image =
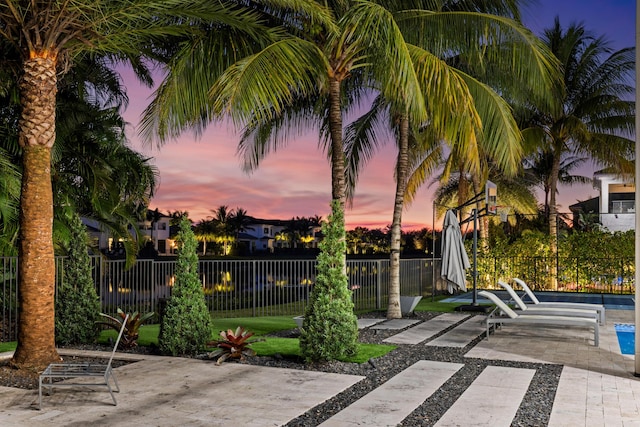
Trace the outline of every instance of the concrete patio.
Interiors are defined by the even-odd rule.
[[[119,406],[113,406],[108,393],[101,391],[92,392],[61,389],[44,398],[42,411],[37,411],[37,391],[0,387],[0,426],[126,426],[280,426],[351,386],[363,378],[358,376],[254,366],[227,362],[219,366],[207,361],[155,356],[116,369],[122,392],[117,395]],[[633,323],[633,310],[607,310],[607,324],[601,328],[600,348],[593,347],[588,330],[512,326],[505,326],[470,349],[464,358],[474,358],[564,364],[554,402],[549,426],[640,426],[640,379],[633,376],[633,356],[621,355],[613,323]],[[422,361],[404,371],[325,422],[324,426],[379,426],[396,425],[450,377],[462,365],[453,363]],[[448,410],[436,425],[441,426],[508,426],[524,395],[532,374],[528,369],[489,366]],[[481,334],[478,317],[451,314],[438,321],[448,325],[451,317],[459,316],[460,323],[450,332],[428,341],[426,345],[461,347],[465,341]],[[434,334],[433,329],[421,323],[399,332],[398,341],[407,341],[412,345],[424,345],[416,334]],[[472,420],[468,416],[469,404],[479,408]],[[416,399],[397,399],[399,389]],[[374,326],[384,328],[384,322]]]

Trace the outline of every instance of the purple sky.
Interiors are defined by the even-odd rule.
[[[327,216],[331,191],[329,164],[325,156],[318,148],[316,131],[291,141],[286,147],[269,156],[253,174],[248,175],[242,172],[236,150],[238,138],[230,126],[210,126],[202,138],[196,141],[192,134],[186,133],[176,141],[166,144],[159,150],[141,146],[136,135],[140,114],[149,101],[151,91],[138,85],[130,73],[124,72],[123,77],[129,90],[130,104],[124,116],[130,124],[128,134],[135,148],[154,158],[154,163],[160,171],[160,185],[150,207],[163,211],[187,210],[194,222],[209,216],[218,207],[225,204],[231,208],[241,207],[254,217],[274,219],[289,219],[295,216]],[[616,49],[634,45],[635,2],[631,0],[539,0],[537,5],[524,12],[524,21],[536,34],[553,23],[554,16],[558,15],[564,28],[572,22],[583,22],[587,28],[599,35],[605,35]],[[347,210],[345,220],[349,229],[359,224],[371,228],[383,228],[391,222],[395,185],[393,181],[393,167],[396,153],[390,144],[369,163],[360,180],[353,206]],[[406,208],[403,217],[403,230],[432,227],[432,198],[430,189],[425,186],[419,193],[415,202]],[[559,196],[560,210],[566,213],[569,205],[598,194],[589,186],[576,186],[569,188],[561,188]],[[585,169],[579,172],[590,177],[593,169]]]

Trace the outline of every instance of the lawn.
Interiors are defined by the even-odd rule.
[[[214,319],[214,334],[213,339],[219,338],[218,332],[230,329],[235,331],[238,325],[254,333],[256,338],[262,340],[251,345],[259,356],[273,356],[278,354],[284,357],[300,355],[299,342],[298,338],[269,337],[268,335],[279,331],[292,329],[296,327],[295,321],[289,316],[271,316],[267,317],[251,317]],[[397,346],[359,343],[357,355],[343,361],[358,363],[365,363],[370,359],[382,356],[393,350]],[[141,326],[139,333],[138,344],[142,346],[153,346],[158,344],[159,324]],[[101,332],[98,342],[107,345],[117,337],[117,331],[109,329]],[[0,343],[0,352],[15,350],[16,342]]]
[[[439,312],[451,312],[455,311],[455,308],[461,304],[459,303],[447,303],[440,301],[449,297],[449,295],[438,295],[433,298],[433,302],[431,296],[423,297],[420,301],[416,307],[414,311],[419,311],[426,312],[424,311]]]

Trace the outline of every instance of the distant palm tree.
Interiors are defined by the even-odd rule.
[[[587,154],[598,164],[615,167],[621,174],[633,174],[634,141],[630,138],[635,134],[635,110],[633,77],[635,58],[635,49],[630,47],[613,52],[605,38],[592,35],[582,24],[572,24],[564,30],[558,17],[553,26],[543,31],[542,38],[562,65],[565,90],[554,93],[556,104],[553,109],[534,108],[534,104],[514,108],[522,116],[523,132],[529,146],[537,148],[552,159],[549,172],[549,231],[552,258],[557,256],[557,235],[558,215],[556,198],[563,160],[580,158]],[[552,261],[549,287],[555,289],[557,285],[557,272]]]
[[[164,215],[160,212],[158,208],[152,210],[147,210],[146,216],[146,220],[150,222],[150,228],[151,226],[150,235],[151,241],[153,245],[154,249],[158,250],[157,245],[157,239],[154,239],[154,231],[157,227],[158,222],[161,220]]]
[[[527,157],[524,162],[525,167],[524,176],[524,180],[539,186],[544,191],[544,210],[545,218],[549,221],[550,207],[550,194],[552,182],[551,175],[551,170],[553,169],[554,155],[551,151],[539,150],[534,154]],[[562,156],[559,167],[557,180],[559,184],[570,185],[591,183],[592,179],[588,177],[577,175],[572,175],[571,172],[584,164],[590,158],[574,156],[567,154]]]
[[[187,211],[183,211],[177,210],[175,211],[168,211],[167,215],[170,217],[170,225],[173,226],[177,226],[179,225],[182,218],[184,217],[188,218],[189,216],[189,212]]]
[[[249,216],[246,210],[238,207],[231,212],[229,220],[230,225],[233,235],[237,238],[239,234],[245,231],[255,229],[251,225],[254,221],[253,217]]]

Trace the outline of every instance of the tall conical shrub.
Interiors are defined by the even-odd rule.
[[[348,279],[346,275],[345,260],[346,248],[343,212],[338,201],[334,200],[331,205],[332,213],[322,227],[324,238],[319,244],[320,252],[318,259],[316,281],[306,309],[300,339],[301,354],[308,361],[323,361],[346,358],[353,355],[357,352],[358,329],[351,292],[348,288]]]
[[[201,283],[198,276],[198,258],[196,252],[197,242],[188,219],[184,218],[179,223],[180,229],[177,238],[179,246],[176,265],[175,278],[175,283],[160,326],[159,345],[161,352],[175,356],[180,355],[192,355],[203,349],[205,345],[211,338],[211,317],[207,308]]]
[[[99,333],[99,329],[95,323],[98,319],[100,310],[100,304],[93,279],[91,261],[88,251],[88,239],[86,229],[79,216],[75,213],[70,220],[69,241],[66,246],[67,258],[63,260],[64,264],[63,271],[63,281],[57,288],[55,304],[55,340],[58,345],[90,343],[95,341]]]

